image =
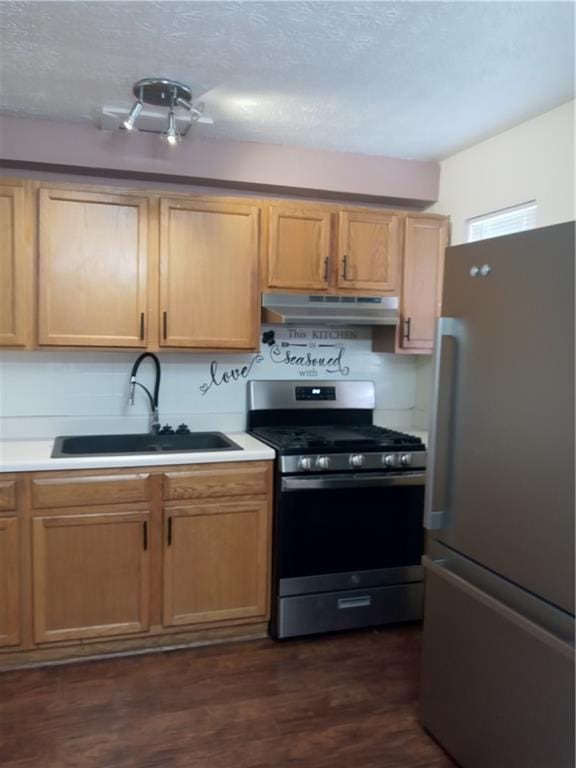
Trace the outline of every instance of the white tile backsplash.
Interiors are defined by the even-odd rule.
[[[248,381],[252,379],[291,379],[303,381],[342,379],[374,380],[376,387],[378,423],[399,427],[412,425],[418,400],[423,399],[419,379],[419,361],[414,357],[372,353],[370,328],[345,329],[356,338],[320,340],[314,338],[315,329],[300,330],[276,326],[262,329],[275,331],[275,347],[263,343],[260,356],[232,354],[158,353],[162,366],[160,397],[160,418],[162,423],[187,423],[192,429],[233,431],[245,429]],[[0,351],[0,435],[1,439],[50,438],[60,434],[77,434],[141,431],[148,429],[148,409],[145,394],[137,390],[135,406],[128,406],[129,375],[138,351],[84,351],[63,350],[31,352]],[[137,378],[152,390],[154,369],[150,361],[144,361]],[[216,360],[216,379],[240,377],[227,383],[212,384],[204,395],[200,387],[211,382],[210,365]],[[246,378],[239,373],[252,363]]]

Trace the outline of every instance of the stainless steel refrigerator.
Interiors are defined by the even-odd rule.
[[[447,248],[442,309],[437,331],[433,410],[424,523],[431,533],[425,564],[425,604],[420,712],[422,724],[464,768],[568,768],[574,765],[574,594],[574,222]]]

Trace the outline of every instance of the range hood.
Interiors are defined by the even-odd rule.
[[[262,322],[270,324],[345,325],[394,326],[399,324],[399,300],[397,296],[351,296],[276,294],[262,294]]]

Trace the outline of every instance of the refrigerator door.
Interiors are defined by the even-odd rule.
[[[425,558],[426,586],[421,692],[421,722],[463,768],[574,768],[574,657],[571,645],[459,576],[440,563]]]
[[[569,223],[447,249],[443,303],[436,348],[437,361],[435,375],[436,404],[431,433],[430,464],[427,483],[425,523],[444,543],[566,611],[574,613],[574,223]]]

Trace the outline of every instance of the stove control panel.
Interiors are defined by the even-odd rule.
[[[426,451],[408,452],[388,452],[344,453],[297,455],[287,455],[279,457],[281,473],[336,472],[348,472],[352,470],[375,471],[390,470],[395,472],[422,470],[426,467]]]

